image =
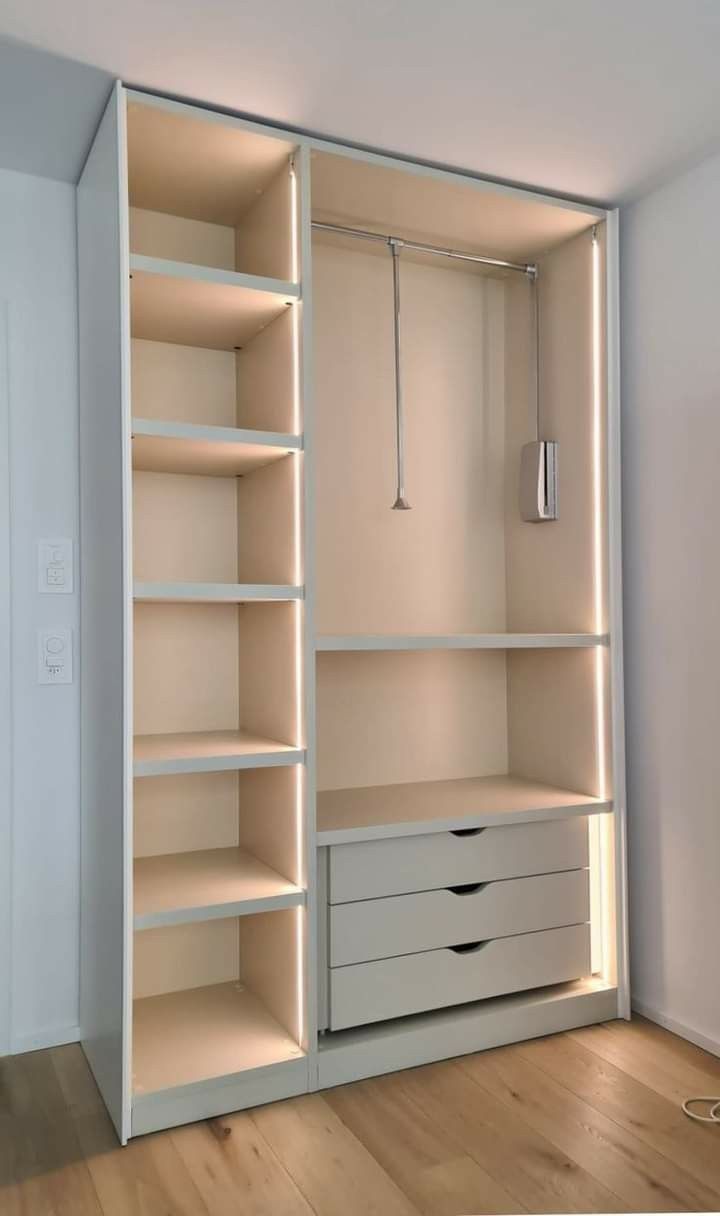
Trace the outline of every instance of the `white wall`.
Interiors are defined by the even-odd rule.
[[[627,731],[632,971],[635,1007],[720,1053],[720,963],[717,943],[720,887],[720,354],[720,158],[715,157],[629,208],[622,219],[622,283]]]
[[[9,499],[10,528],[12,665],[10,689],[0,653],[0,1054],[76,1037],[78,1015],[79,722],[78,673],[72,686],[49,687],[36,684],[36,631],[39,626],[71,626],[77,642],[78,595],[39,595],[37,589],[35,542],[38,537],[68,536],[77,541],[78,489],[77,319],[74,187],[0,169],[0,305],[7,317],[7,382],[2,375],[3,344],[0,336],[0,451],[6,452],[2,390],[7,383],[10,487],[0,461],[0,633],[3,638],[3,544],[8,535],[3,510]],[[2,776],[9,757],[11,762],[10,799]],[[10,711],[10,732],[4,719]]]

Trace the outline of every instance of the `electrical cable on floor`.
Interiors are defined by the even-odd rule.
[[[699,1122],[720,1124],[720,1097],[716,1096],[709,1097],[693,1097],[686,1100],[682,1103],[682,1109],[685,1114],[692,1119]],[[692,1110],[690,1106],[700,1103],[710,1106],[707,1114],[700,1113]]]

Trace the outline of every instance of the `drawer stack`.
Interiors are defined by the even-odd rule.
[[[587,818],[579,818],[387,839],[329,847],[328,900],[328,1025],[332,1031],[580,978],[590,973],[588,842]]]

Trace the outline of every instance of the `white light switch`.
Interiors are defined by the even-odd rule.
[[[55,629],[38,629],[38,684],[71,684],[73,680],[72,647],[72,630],[63,628]]]
[[[71,539],[61,538],[59,539],[43,539],[38,541],[38,590],[42,593],[68,594],[73,592],[73,543]]]

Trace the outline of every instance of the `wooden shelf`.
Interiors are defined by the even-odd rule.
[[[136,418],[132,422],[132,453],[133,469],[147,471],[233,477],[246,475],[302,449],[302,436],[288,434]]]
[[[134,586],[134,600],[144,602],[211,603],[289,602],[301,599],[303,595],[303,587],[287,585],[259,584],[195,583],[191,582],[173,583],[158,583],[136,582]]]
[[[134,742],[134,776],[146,776],[291,765],[304,762],[304,750],[285,743],[258,736],[246,731],[213,731],[146,735],[136,736]]]
[[[479,633],[438,635],[422,634],[397,634],[317,635],[314,648],[319,652],[445,650],[452,649],[468,650],[475,649],[541,649],[590,647],[608,644],[608,634],[566,633]]]
[[[304,903],[304,891],[240,847],[215,849],[141,858],[134,861],[134,926],[136,930],[218,918],[244,915],[299,906]]]
[[[140,255],[130,256],[132,337],[212,349],[231,350],[243,346],[298,298],[299,286],[289,282]]]
[[[318,845],[325,845],[401,836],[468,829],[607,812],[613,808],[611,802],[517,777],[501,775],[489,777],[402,784],[339,790],[319,791],[317,795]]]
[[[255,996],[236,981],[140,999],[133,1004],[133,1094],[139,1096],[301,1058],[303,1051]]]

